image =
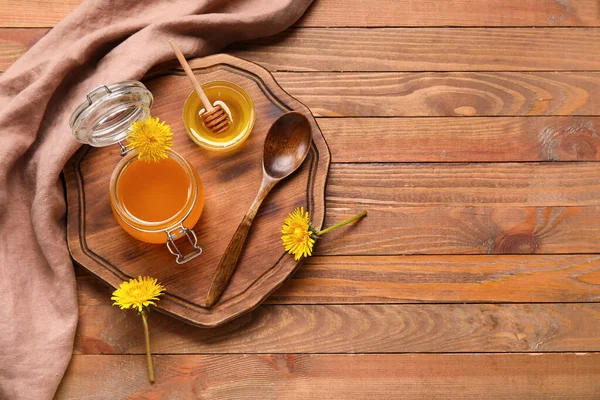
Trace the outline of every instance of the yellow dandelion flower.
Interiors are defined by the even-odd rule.
[[[285,220],[281,232],[283,234],[282,239],[285,250],[294,256],[295,260],[299,260],[300,258],[312,255],[312,249],[317,237],[317,230],[310,224],[308,212],[305,212],[303,207],[301,207],[292,212]]]
[[[151,305],[157,305],[153,302],[159,300],[159,296],[166,290],[155,278],[141,276],[136,279],[132,279],[122,282],[116,290],[112,294],[111,300],[116,301],[112,304],[118,306],[122,309],[137,309],[142,318],[146,348],[148,375],[150,383],[155,381],[150,345],[150,340],[148,320],[148,307]]]
[[[138,121],[132,124],[129,131],[127,140],[129,145],[138,151],[138,158],[147,162],[157,162],[168,157],[166,153],[172,146],[173,131],[172,133],[170,126],[156,118],[149,117],[146,121]]]
[[[131,279],[122,283],[117,290],[114,291],[111,300],[115,301],[113,305],[117,305],[122,309],[128,309],[132,308],[137,309],[141,314],[144,310],[144,307],[148,307],[150,305],[155,305],[154,301],[157,301],[159,297],[165,289],[162,285],[158,283],[156,279],[149,277],[140,277],[137,279]]]
[[[311,223],[309,217],[309,213],[304,211],[303,207],[295,209],[285,220],[281,230],[283,246],[287,252],[294,255],[295,261],[303,257],[311,256],[314,244],[321,236],[330,231],[362,218],[368,214],[366,210],[348,219],[319,232]]]

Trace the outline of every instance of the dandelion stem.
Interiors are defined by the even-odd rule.
[[[155,381],[152,361],[150,345],[150,340],[148,323],[147,318],[147,314],[144,310],[141,314],[143,322],[145,336],[146,352],[148,371],[148,377],[150,382],[153,383]]]
[[[367,215],[367,211],[366,210],[346,220],[336,224],[321,231],[316,235],[321,236],[335,229],[345,225],[362,218]]]

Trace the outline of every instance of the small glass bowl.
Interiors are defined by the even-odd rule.
[[[252,99],[244,89],[229,81],[212,81],[201,85],[211,103],[220,102],[226,104],[225,111],[231,116],[232,122],[227,131],[219,135],[213,134],[204,124],[199,114],[204,108],[196,92],[192,91],[185,101],[183,108],[183,120],[187,133],[194,142],[203,148],[214,151],[220,151],[233,149],[245,141],[252,131],[256,118],[256,113]]]

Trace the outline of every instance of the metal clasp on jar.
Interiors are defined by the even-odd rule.
[[[193,259],[202,254],[202,249],[197,243],[197,238],[195,232],[192,230],[183,226],[183,221],[179,226],[169,231],[165,231],[168,237],[167,245],[168,249],[171,253],[177,257],[175,261],[179,264],[183,264]],[[190,254],[184,255],[182,253],[178,248],[175,243],[175,239],[181,237],[184,233],[187,238],[192,245],[194,249]]]
[[[128,154],[134,150],[134,149],[131,145],[127,144],[125,144],[121,141],[117,142],[119,143],[121,156],[124,156]]]

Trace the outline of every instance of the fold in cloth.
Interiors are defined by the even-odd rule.
[[[54,394],[71,357],[78,314],[73,266],[67,249],[65,229],[65,203],[59,175],[65,163],[79,146],[72,137],[68,123],[71,112],[90,90],[100,85],[142,78],[151,67],[175,58],[168,42],[173,37],[187,57],[202,56],[215,52],[231,42],[271,35],[283,30],[297,20],[310,4],[311,0],[143,0],[88,0],[54,28],[0,77],[0,399],[51,399]]]

